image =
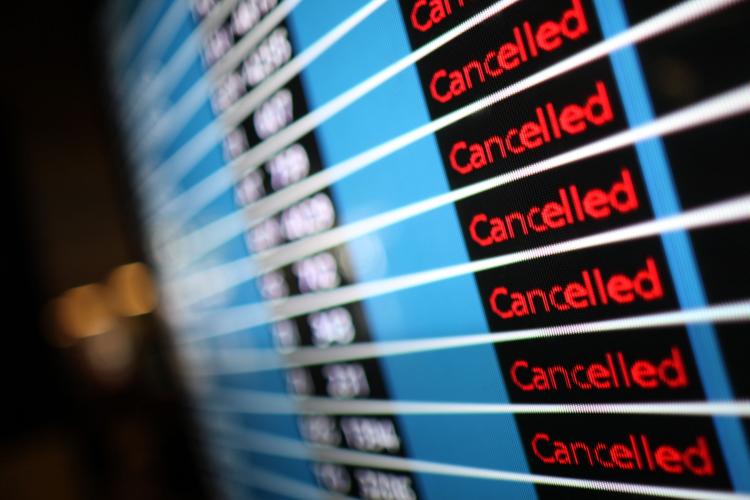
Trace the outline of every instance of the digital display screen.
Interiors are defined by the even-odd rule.
[[[750,330],[750,174],[745,166],[750,125],[750,4],[731,0],[112,0],[102,15],[102,36],[137,208],[161,288],[163,320],[169,325],[214,483],[225,498],[354,498],[407,500],[422,498],[738,498],[750,495]]]

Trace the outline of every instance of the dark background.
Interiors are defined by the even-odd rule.
[[[133,354],[126,370],[114,379],[103,377],[86,360],[91,340],[62,343],[54,341],[56,326],[49,313],[51,301],[70,288],[102,281],[118,265],[144,260],[134,219],[105,84],[95,27],[99,1],[4,3],[2,41],[4,65],[0,98],[0,154],[4,183],[1,217],[4,231],[2,277],[3,344],[0,353],[0,392],[2,396],[0,435],[0,498],[15,499],[132,499],[207,498],[208,492],[197,444],[199,437],[192,428],[182,390],[177,380],[166,340],[157,318],[150,314],[130,321],[124,328]]]

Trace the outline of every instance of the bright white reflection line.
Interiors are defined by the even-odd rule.
[[[211,350],[208,356],[198,348],[194,348],[194,363],[196,375],[203,376],[232,373],[251,373],[268,370],[281,369],[413,354],[441,350],[551,338],[582,334],[605,334],[616,331],[637,333],[641,330],[704,323],[718,324],[750,321],[750,299],[698,308],[630,316],[614,319],[490,333],[479,333],[441,337],[362,343],[332,347],[323,350],[315,347],[302,347],[283,356],[271,349],[246,349],[240,348]]]
[[[609,152],[654,137],[668,135],[750,111],[750,83],[735,90],[697,103],[640,126],[623,131],[553,157],[483,181],[385,212],[299,240],[235,262],[246,262],[253,268],[252,277],[268,272],[320,251],[336,246],[438,208],[504,185],[579,161]],[[190,238],[176,243],[191,249],[191,259],[203,254],[195,248],[211,241],[211,230],[229,228],[223,221],[237,221],[236,218],[221,218],[222,228],[213,222],[204,230],[193,233]],[[175,281],[172,286],[184,289],[201,277],[211,275],[216,283],[226,282],[228,288],[238,285],[238,275],[227,275],[218,267],[215,274],[210,269],[201,271],[200,275],[183,277]],[[192,287],[196,293],[183,304],[188,306],[223,290],[214,288]],[[172,250],[179,251],[180,246],[173,246]]]
[[[201,408],[205,411],[225,413],[232,412],[251,414],[371,415],[459,415],[510,414],[584,414],[639,415],[702,416],[750,417],[750,400],[717,401],[678,401],[647,403],[566,403],[559,404],[541,403],[510,403],[504,404],[449,402],[405,401],[378,399],[349,400],[321,397],[294,397],[278,393],[247,390],[219,390],[211,393],[211,407],[203,404]]]
[[[619,49],[656,36],[737,2],[739,0],[691,0],[669,9],[618,34],[492,94],[475,102],[345,160],[265,198],[244,209],[250,227],[307,196],[323,189],[343,179],[405,147],[472,114],[537,85],[603,57]],[[297,121],[235,160],[232,167],[239,177],[258,167],[274,153],[316,127],[352,102],[347,96],[355,87]],[[170,244],[179,248],[192,243],[197,246],[190,253],[201,256],[237,234],[217,231],[214,235],[212,230],[217,227],[226,227],[220,219],[197,230],[192,234]],[[182,194],[180,204],[187,206],[193,197],[197,202],[181,212],[183,220],[223,192],[210,182],[210,177]]]
[[[203,335],[185,339],[189,341],[209,338],[337,306],[482,271],[569,252],[619,243],[680,230],[691,230],[750,219],[750,194],[682,212],[671,216],[630,225],[592,235],[490,258],[373,281],[360,283],[325,291],[305,294],[277,300],[249,304],[210,311],[197,321],[203,321],[203,326],[212,331]]]
[[[368,453],[303,443],[295,440],[263,432],[227,427],[225,435],[211,441],[215,444],[234,449],[242,449],[258,453],[304,460],[312,455],[318,460],[353,466],[377,468],[403,472],[431,474],[508,482],[514,482],[576,488],[607,492],[617,492],[653,496],[699,500],[750,499],[748,494],[680,487],[660,486],[636,483],[574,478],[490,469]]]

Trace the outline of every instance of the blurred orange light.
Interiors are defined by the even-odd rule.
[[[136,316],[146,314],[154,310],[157,302],[157,297],[153,281],[147,267],[141,263],[132,263],[117,267],[110,274],[107,282],[108,288],[108,295],[111,307],[118,314],[122,316]]]
[[[57,317],[60,324],[69,336],[73,338],[84,338],[105,333],[113,328],[115,320],[106,300],[106,291],[104,287],[98,284],[91,284],[70,289],[61,296],[57,303]]]

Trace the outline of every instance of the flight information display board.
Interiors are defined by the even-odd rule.
[[[225,498],[617,498],[631,496],[685,498],[742,498],[750,495],[750,330],[750,175],[745,167],[750,116],[750,4],[732,0],[112,0],[102,15],[102,36],[138,209],[161,287],[164,319],[169,324],[210,462],[209,472]]]

